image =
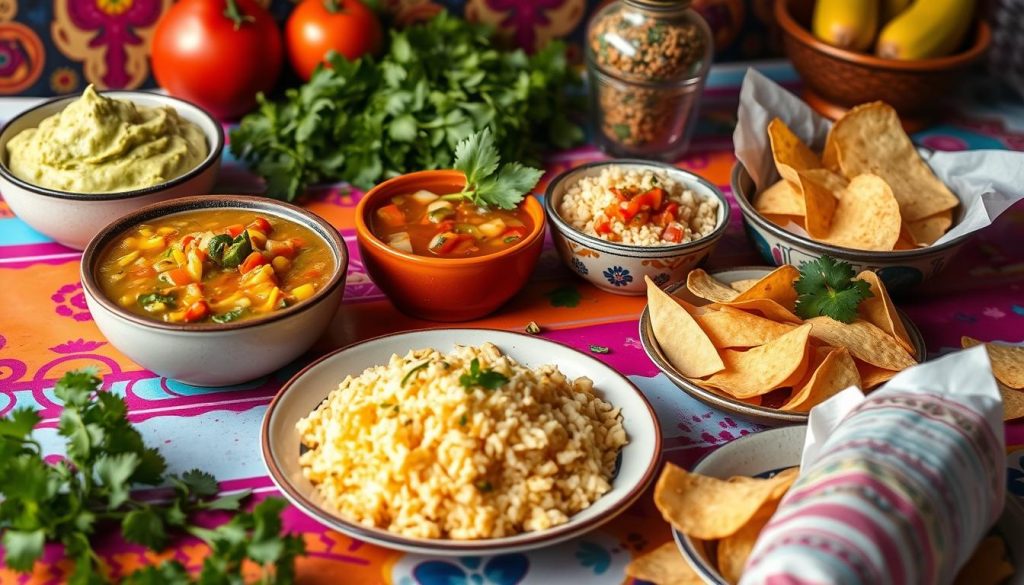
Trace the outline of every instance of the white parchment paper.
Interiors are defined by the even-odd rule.
[[[962,204],[959,219],[952,228],[932,245],[939,245],[988,226],[1005,210],[1024,197],[1024,153],[1004,150],[974,150],[957,152],[935,151],[922,156],[936,174],[960,199]],[[798,136],[819,153],[823,147],[831,122],[815,112],[804,102],[754,69],[748,69],[741,88],[738,121],[733,137],[736,156],[744,165],[760,190],[780,180],[772,158],[766,127],[773,118],[778,117]],[[799,227],[792,224],[786,229],[806,236]]]

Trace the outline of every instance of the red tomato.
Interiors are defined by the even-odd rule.
[[[290,61],[295,72],[304,80],[308,81],[317,65],[322,62],[329,51],[334,50],[351,60],[378,49],[381,43],[382,35],[380,24],[375,13],[357,0],[303,0],[293,10],[285,26],[285,40]]]
[[[282,65],[282,46],[281,35],[271,14],[254,0],[181,0],[169,8],[158,23],[153,36],[151,52],[154,75],[158,83],[172,95],[194,102],[219,118],[230,119],[241,116],[256,107],[256,93],[270,91],[276,82]],[[231,17],[231,6],[236,8],[236,18]]]

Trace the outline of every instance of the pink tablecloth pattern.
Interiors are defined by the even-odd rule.
[[[111,347],[97,330],[84,303],[77,272],[80,254],[49,241],[18,221],[0,201],[0,416],[24,404],[41,410],[45,420],[39,437],[48,451],[57,453],[62,442],[54,431],[60,408],[51,391],[55,380],[68,369],[94,364],[103,369],[107,390],[127,397],[132,418],[149,442],[162,450],[175,472],[198,466],[216,474],[225,490],[251,488],[260,496],[277,493],[265,472],[258,450],[259,423],[270,399],[288,377],[323,351],[387,332],[439,326],[400,315],[366,276],[354,243],[352,213],[360,194],[339,185],[314,189],[302,204],[336,224],[353,252],[344,303],[329,332],[314,351],[277,374],[236,388],[204,389],[180,384],[143,370]],[[556,582],[623,583],[623,569],[632,556],[666,541],[670,533],[646,496],[614,522],[584,537],[544,550],[489,558],[434,559],[391,552],[324,529],[295,509],[286,511],[287,528],[303,533],[310,554],[298,563],[302,583],[335,583],[343,571],[346,583],[393,583],[399,585],[552,583]],[[644,300],[606,294],[575,278],[561,266],[549,243],[532,283],[505,308],[473,325],[517,330],[534,320],[544,327],[543,335],[586,351],[588,344],[608,345],[610,353],[600,357],[636,382],[656,407],[665,438],[663,458],[687,466],[721,444],[759,429],[756,425],[721,413],[686,396],[661,375],[644,354],[637,338],[637,322]],[[1024,206],[1018,204],[972,241],[935,282],[897,302],[920,327],[932,357],[958,347],[960,335],[1018,343],[1024,340]],[[730,140],[741,68],[717,68],[710,80],[699,134],[681,166],[702,174],[727,192],[732,157]],[[914,137],[933,149],[998,148],[1024,150],[1024,112],[995,103],[973,103],[954,118]],[[101,547],[114,573],[123,574],[143,564],[174,556],[190,567],[199,567],[204,547],[189,540],[158,556],[113,540]],[[739,212],[734,207],[733,224],[709,262],[715,267],[761,264],[743,231]],[[60,561],[60,550],[51,550],[28,579],[0,566],[0,584],[60,582],[70,567]],[[1010,491],[1024,498],[1024,424],[1008,425]],[[227,159],[218,192],[252,191],[259,183],[234,161]],[[603,156],[589,147],[555,154],[549,160],[550,174]],[[786,66],[768,65],[765,72],[790,85],[795,77]],[[14,114],[0,101],[0,118]]]

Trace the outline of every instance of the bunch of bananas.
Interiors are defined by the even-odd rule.
[[[974,0],[817,0],[813,16],[812,27],[815,36],[825,42],[840,48],[858,51],[871,51],[883,58],[906,60],[933,58],[948,55],[959,48],[969,28],[974,11]]]

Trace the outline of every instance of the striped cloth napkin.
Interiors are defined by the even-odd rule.
[[[1005,445],[1001,401],[984,347],[975,347],[904,371],[865,400],[856,389],[850,389],[812,410],[800,476],[760,535],[748,560],[740,585],[826,584],[949,584],[1002,512],[1005,495]]]

